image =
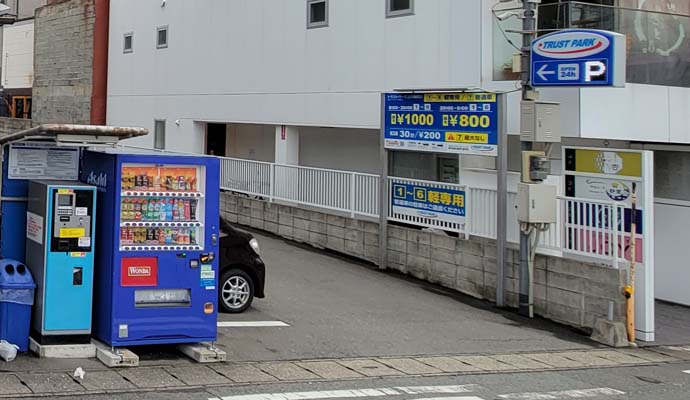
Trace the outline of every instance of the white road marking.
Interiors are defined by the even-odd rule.
[[[404,387],[394,387],[393,389],[397,391],[403,392],[403,394],[417,395],[424,394],[446,394],[463,393],[467,393],[479,390],[481,388],[479,385],[471,384],[466,385],[440,386],[426,386]]]
[[[217,328],[232,328],[255,327],[289,327],[290,325],[282,321],[221,321],[217,322]]]
[[[590,398],[600,396],[614,395],[616,396],[625,394],[627,393],[610,388],[595,388],[593,389],[558,391],[543,393],[518,393],[508,394],[497,396],[502,399],[521,400],[552,400],[574,398]]]
[[[681,371],[686,374],[690,374],[690,370],[684,370],[686,371]]]
[[[479,397],[473,396],[461,396],[457,397],[447,397],[429,398],[425,398],[413,399],[416,400],[483,400],[485,399]]]
[[[298,392],[263,394],[228,396],[220,398],[209,398],[209,400],[318,400],[322,399],[376,397],[400,395],[447,394],[469,393],[480,389],[480,386],[471,384],[471,385],[437,386],[397,387],[324,391]],[[476,397],[456,397],[454,398],[439,398],[435,400],[445,399],[464,400],[483,400]]]

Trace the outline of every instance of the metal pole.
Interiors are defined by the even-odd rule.
[[[350,216],[353,220],[355,217],[356,209],[355,205],[356,201],[356,176],[354,172],[353,171],[350,175],[350,196],[349,200],[350,204]]]
[[[497,167],[498,171],[497,176],[497,268],[496,307],[505,307],[505,271],[507,247],[507,162],[508,155],[507,144],[507,121],[506,98],[507,94],[498,94],[497,102],[498,112],[498,148]]]
[[[624,291],[626,299],[626,324],[628,339],[629,343],[635,343],[636,339],[635,326],[635,290],[636,268],[636,248],[637,212],[637,192],[636,183],[632,183],[631,210],[631,229],[629,246],[630,264],[630,268],[629,285],[625,287]]]
[[[379,184],[379,269],[386,270],[388,265],[387,244],[387,238],[388,228],[387,224],[388,206],[388,153],[385,147],[385,99],[386,93],[381,93],[381,124],[379,141],[380,149],[380,166],[381,170]]]
[[[523,39],[521,61],[522,86],[523,88],[522,96],[523,100],[533,100],[533,89],[530,83],[530,78],[531,44],[536,35],[536,24],[537,2],[534,0],[523,0]],[[530,270],[529,266],[531,258],[529,254],[531,246],[530,241],[531,235],[523,233],[520,229],[520,261],[519,280],[520,284],[519,303],[519,313],[524,316],[530,316],[531,303],[530,294],[530,287],[532,283],[529,278],[530,274]],[[521,142],[522,151],[529,151],[533,149],[532,142]]]

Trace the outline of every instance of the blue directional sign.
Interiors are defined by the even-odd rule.
[[[532,86],[564,86],[587,87],[625,87],[626,69],[626,42],[625,35],[607,31],[593,30],[570,29],[549,34],[536,39],[532,44],[531,76]]]

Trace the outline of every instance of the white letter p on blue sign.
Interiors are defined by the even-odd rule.
[[[602,81],[606,80],[607,68],[606,63],[599,61],[589,61],[585,63],[585,78],[586,82],[598,81]]]

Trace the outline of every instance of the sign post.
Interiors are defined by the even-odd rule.
[[[507,198],[508,194],[507,175],[508,166],[507,131],[507,114],[506,105],[507,103],[506,94],[500,94],[498,98],[498,156],[496,161],[497,171],[497,270],[496,303],[496,307],[505,307],[505,270],[507,250],[507,211],[508,203]]]
[[[385,147],[386,115],[386,100],[387,94],[381,93],[381,132],[379,139],[380,166],[381,170],[379,184],[379,269],[384,270],[388,269],[388,196],[389,198],[388,189],[388,153]]]

